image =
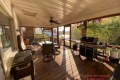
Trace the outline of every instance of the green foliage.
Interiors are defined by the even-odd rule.
[[[79,40],[80,39],[81,31],[81,27],[80,25],[77,29],[77,26],[73,26],[72,28],[71,26],[72,34],[71,32],[72,36],[71,36],[73,40]]]
[[[75,34],[74,38],[75,40],[79,40],[80,38],[81,31],[78,29],[76,29],[74,33]]]
[[[44,36],[43,34],[34,34],[34,36],[36,39],[41,38],[45,37]]]
[[[88,22],[87,27],[87,36],[91,36],[98,37],[99,41],[111,44],[116,44],[120,43],[120,42],[117,41],[120,41],[119,38],[120,40],[120,17],[118,16],[114,17],[106,18],[99,22],[93,22],[95,23],[91,22]]]

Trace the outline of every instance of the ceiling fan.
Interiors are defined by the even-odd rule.
[[[54,24],[52,23],[60,25],[60,23],[58,23],[58,21],[53,20],[53,16],[52,18],[51,16],[49,22],[52,24],[50,25]]]

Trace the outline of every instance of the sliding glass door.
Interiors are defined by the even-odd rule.
[[[59,30],[58,29],[59,33],[59,41],[60,45],[64,46],[64,26],[62,26],[58,28]]]
[[[65,30],[65,46],[70,47],[70,27],[66,27],[64,28]]]

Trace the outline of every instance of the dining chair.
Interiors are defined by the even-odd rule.
[[[53,52],[54,54],[53,49],[53,44],[43,44],[42,47],[43,60],[44,62],[48,62],[53,60]]]

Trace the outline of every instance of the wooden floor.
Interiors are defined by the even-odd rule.
[[[86,60],[85,57],[81,56],[81,57],[78,56],[78,52],[73,51],[67,48],[65,48],[61,47],[60,51],[62,52],[54,58],[56,59],[50,62],[46,62],[48,63],[42,61],[42,57],[43,57],[41,52],[40,51],[37,53],[37,57],[34,61],[35,69],[35,80],[108,80],[111,76],[113,72],[114,68],[107,64],[107,63],[96,60],[92,61]]]

